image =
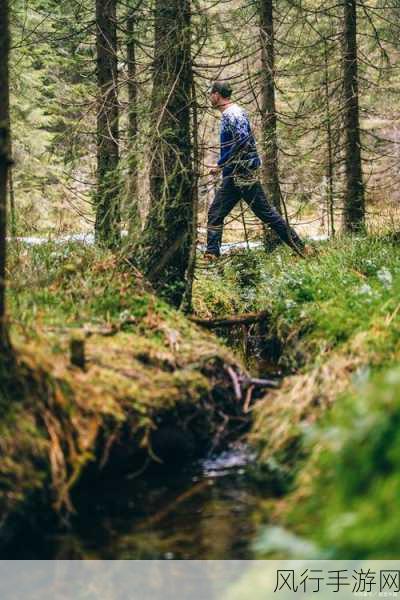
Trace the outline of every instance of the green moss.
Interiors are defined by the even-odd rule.
[[[291,481],[297,475],[294,492],[285,502],[285,507],[277,517],[285,521],[288,506],[294,509],[286,523],[302,535],[313,539],[340,558],[377,557],[395,557],[398,515],[395,506],[400,480],[397,475],[399,410],[400,390],[393,367],[398,364],[400,355],[400,246],[389,237],[346,238],[320,244],[318,256],[305,261],[294,259],[284,247],[267,257],[261,252],[243,253],[241,257],[224,258],[212,275],[205,273],[197,282],[195,290],[196,308],[203,317],[266,309],[270,315],[267,334],[269,339],[277,339],[282,348],[279,364],[296,372],[285,378],[280,389],[269,392],[255,407],[251,438],[260,448],[262,460],[268,465],[272,461]],[[316,427],[324,418],[330,423],[321,431]]]
[[[120,268],[118,258],[106,251],[79,243],[71,243],[64,245],[49,242],[39,246],[27,247],[23,245],[11,246],[9,265],[10,272],[14,274],[9,286],[9,301],[12,313],[19,323],[29,326],[38,320],[45,324],[54,326],[72,322],[76,325],[102,320],[122,320],[128,316],[141,318],[147,314],[149,303],[154,304],[154,299],[144,293],[132,272]]]
[[[300,477],[299,490],[308,490],[301,503],[295,502],[287,521],[308,537],[312,538],[335,558],[355,558],[393,559],[397,557],[400,516],[398,506],[398,498],[400,491],[400,474],[398,468],[400,456],[400,369],[396,367],[376,374],[355,393],[345,395],[338,401],[319,427],[309,434],[308,446],[314,451],[304,469],[313,481],[308,487],[304,486],[304,474]]]
[[[270,313],[269,334],[275,336],[283,343],[284,351],[281,361],[283,365],[296,367],[299,359],[299,339],[301,339],[301,357],[310,367],[319,354],[328,348],[335,350],[345,346],[355,336],[361,332],[373,330],[377,320],[389,319],[396,309],[400,292],[400,247],[387,237],[371,237],[345,238],[320,244],[318,256],[303,261],[295,257],[285,248],[280,248],[271,255],[267,255],[263,252],[244,252],[231,258],[223,258],[223,267],[204,274],[198,280],[195,287],[195,306],[198,313],[204,316],[218,316],[240,312],[266,310]],[[379,335],[372,344],[379,350]]]
[[[11,248],[9,266],[12,273],[8,289],[13,344],[16,350],[16,367],[13,380],[18,386],[8,386],[8,397],[0,403],[3,411],[0,421],[0,506],[5,519],[28,506],[37,497],[58,511],[71,511],[70,493],[90,463],[103,460],[114,443],[121,438],[129,445],[130,451],[151,451],[151,436],[167,414],[177,428],[186,428],[193,417],[202,416],[202,437],[207,430],[211,441],[220,426],[219,417],[212,401],[209,408],[203,401],[212,397],[214,387],[218,387],[219,395],[215,402],[224,410],[230,410],[231,382],[224,368],[225,363],[241,368],[234,356],[211,335],[202,331],[146,289],[139,273],[122,267],[117,255],[78,243],[60,247],[50,243],[37,247],[15,246]],[[70,365],[70,342],[78,338],[84,346],[87,367],[83,371]],[[232,397],[232,411],[237,409]],[[226,395],[219,392],[226,387]]]

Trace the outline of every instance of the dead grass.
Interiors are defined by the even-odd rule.
[[[5,524],[7,518],[23,510],[39,497],[56,512],[64,514],[73,512],[70,493],[89,465],[94,462],[101,469],[107,461],[112,447],[128,429],[131,448],[147,452],[154,457],[151,445],[152,434],[160,424],[160,415],[172,414],[179,425],[180,413],[208,413],[204,400],[213,399],[214,389],[219,388],[219,396],[209,403],[214,405],[208,417],[212,422],[209,430],[215,432],[220,425],[216,414],[230,408],[223,403],[232,395],[232,384],[225,368],[229,364],[237,370],[242,369],[237,359],[214,338],[186,321],[183,316],[172,312],[166,318],[152,309],[129,331],[121,331],[111,335],[93,334],[86,338],[85,345],[87,368],[82,370],[71,365],[69,359],[69,339],[80,330],[38,330],[34,339],[14,340],[17,362],[18,385],[10,398],[1,403],[3,415],[0,424],[0,506],[3,517],[0,526]]]
[[[285,463],[285,468],[292,468],[299,455],[293,451],[307,427],[315,423],[320,417],[333,403],[337,397],[351,385],[352,376],[362,364],[361,356],[352,355],[332,354],[326,362],[315,367],[309,372],[295,375],[286,378],[281,388],[268,394],[264,399],[258,402],[255,408],[255,418],[251,438],[255,442],[262,442],[262,458],[267,461],[270,457]]]

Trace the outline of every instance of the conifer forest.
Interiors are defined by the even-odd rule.
[[[0,0],[0,554],[2,559],[176,559],[180,560],[273,559],[396,560],[400,556],[400,205],[400,0]],[[231,598],[255,598],[248,583]]]

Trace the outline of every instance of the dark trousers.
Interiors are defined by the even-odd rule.
[[[275,208],[270,205],[267,200],[260,182],[255,179],[251,181],[235,180],[234,176],[223,177],[222,182],[209,209],[208,215],[207,236],[207,252],[219,256],[223,230],[224,219],[241,199],[245,201],[255,214],[259,218],[271,227],[285,243],[292,247],[296,247],[301,250],[304,246],[304,244],[295,231],[287,225],[286,221],[282,217]]]

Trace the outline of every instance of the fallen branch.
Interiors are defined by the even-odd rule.
[[[97,336],[102,336],[106,337],[113,336],[122,331],[123,328],[128,325],[133,325],[137,324],[137,319],[133,318],[134,317],[130,317],[118,323],[113,324],[108,327],[98,328],[83,327],[85,337],[89,337],[99,335]]]
[[[242,385],[248,386],[261,387],[278,388],[279,386],[279,382],[275,380],[264,379],[258,378],[253,378],[245,376],[243,376],[239,378],[239,380]]]
[[[209,486],[209,482],[206,478],[193,486],[181,494],[176,497],[173,501],[164,508],[154,515],[147,519],[141,524],[139,524],[139,529],[143,529],[147,530],[151,527],[153,527],[163,521],[173,511],[181,504],[191,498],[197,494],[201,493]]]
[[[50,327],[46,328],[46,331],[64,334],[78,335],[81,334],[84,338],[88,338],[92,336],[102,336],[106,337],[113,336],[120,332],[127,325],[137,325],[137,319],[133,317],[130,317],[117,323],[105,326],[95,327],[91,327],[88,323],[81,328],[69,327]]]
[[[254,385],[250,385],[247,391],[246,396],[245,402],[243,407],[243,411],[246,415],[249,411],[250,405],[252,398],[252,394],[254,390],[255,386]]]
[[[227,365],[226,369],[232,381],[232,383],[235,395],[236,400],[239,401],[242,399],[242,392],[238,376],[235,372],[232,367],[228,366]]]
[[[248,412],[253,392],[256,388],[275,388],[279,387],[279,381],[260,378],[254,378],[249,376],[245,373],[236,373],[234,369],[230,366],[226,364],[225,369],[231,380],[236,401],[242,401],[245,392],[246,392],[243,409],[244,414]]]
[[[238,325],[247,325],[268,320],[270,314],[266,311],[263,311],[255,313],[248,313],[221,318],[207,319],[200,319],[195,317],[191,317],[190,320],[196,324],[209,329],[212,329],[220,327],[230,327]]]

